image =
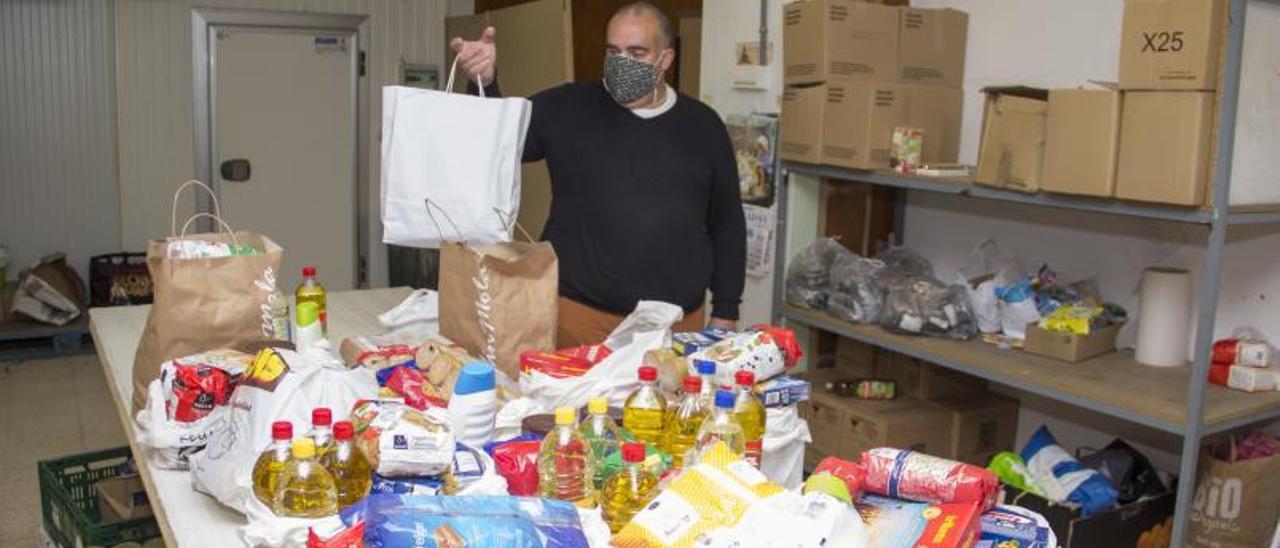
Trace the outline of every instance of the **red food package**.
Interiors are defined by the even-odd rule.
[[[781,351],[783,355],[785,367],[789,368],[793,367],[804,354],[796,338],[794,331],[785,328],[773,326],[765,324],[757,324],[750,329],[768,334]]]
[[[166,411],[171,420],[187,423],[194,422],[208,415],[216,406],[226,404],[234,387],[231,377],[225,370],[208,365],[185,365],[175,361],[171,377],[167,383],[170,394],[166,401]]]
[[[980,467],[931,455],[893,448],[882,447],[864,451],[861,456],[861,462],[866,472],[865,488],[869,492],[919,502],[942,503],[979,502],[981,512],[986,512],[995,506],[999,493],[1000,482],[992,472]]]
[[[447,403],[426,393],[426,380],[422,372],[415,367],[396,367],[387,380],[386,387],[400,395],[410,407],[419,410],[424,410],[429,407],[438,407],[443,408],[447,407]]]
[[[1208,375],[1208,382],[1227,387],[1230,369],[1233,366],[1229,363],[1211,363]]]
[[[338,529],[340,523],[326,522],[322,525],[314,526],[308,529],[307,548],[363,548],[363,538],[365,526],[364,521],[360,521],[349,527]],[[317,531],[317,527],[322,529]]]
[[[833,457],[825,457],[813,471],[814,474],[825,472],[829,473],[843,481],[847,487],[852,500],[858,500],[863,492],[867,473],[861,464]]]
[[[602,344],[588,345],[557,350],[555,354],[562,356],[586,360],[591,366],[599,363],[612,354],[612,349]]]
[[[513,496],[536,496],[538,488],[538,481],[537,459],[542,441],[534,440],[527,441],[513,441],[494,446],[492,454],[497,472],[506,479],[508,486],[508,493]]]
[[[915,548],[969,548],[975,545],[981,533],[981,523],[978,503],[974,502],[964,503],[942,503],[930,506],[922,513],[927,521],[923,532],[915,544]]]
[[[553,352],[535,351],[527,351],[520,354],[520,371],[527,373],[534,370],[555,378],[565,378],[581,376],[588,371],[593,365],[586,357],[569,356]]]

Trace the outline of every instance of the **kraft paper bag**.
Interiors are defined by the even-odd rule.
[[[551,245],[545,242],[528,243],[508,242],[479,247],[450,243],[441,246],[439,286],[439,310],[441,334],[470,352],[494,363],[510,382],[503,385],[511,389],[518,379],[520,353],[527,350],[554,350],[558,310],[558,259]]]
[[[281,247],[263,235],[247,231],[232,231],[217,214],[198,213],[186,222],[181,234],[148,243],[147,264],[153,283],[154,300],[135,357],[133,368],[133,409],[135,413],[145,406],[149,383],[158,377],[161,364],[169,360],[209,350],[233,347],[274,338],[270,300],[274,292],[283,254]],[[171,259],[168,253],[170,245],[176,242],[196,240],[250,246],[260,251],[256,254],[192,259]],[[221,233],[184,234],[193,221],[201,217],[213,218],[225,229]],[[190,182],[175,192],[175,209],[178,195]],[[171,222],[171,234],[176,232],[176,222]],[[219,211],[215,198],[214,212]]]
[[[1277,526],[1277,520],[1280,516],[1280,455],[1230,462],[1205,454],[1201,458],[1191,513],[1187,546],[1209,548],[1251,548],[1269,545]]]

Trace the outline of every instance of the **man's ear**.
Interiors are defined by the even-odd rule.
[[[665,48],[660,55],[660,68],[663,73],[667,72],[674,64],[676,52],[673,48]]]

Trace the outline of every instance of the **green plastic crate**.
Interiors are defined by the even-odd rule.
[[[121,475],[131,458],[131,449],[127,446],[117,448],[41,461],[37,463],[41,495],[41,502],[44,527],[55,544],[67,548],[76,548],[96,546],[111,547],[123,542],[141,542],[161,536],[154,516],[103,524],[94,485],[97,481]]]

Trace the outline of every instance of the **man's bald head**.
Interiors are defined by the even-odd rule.
[[[656,23],[658,33],[657,37],[658,49],[674,48],[675,36],[674,28],[670,20],[659,8],[647,1],[635,1],[624,5],[615,12],[610,21],[611,25],[621,17],[643,17],[652,18]]]

